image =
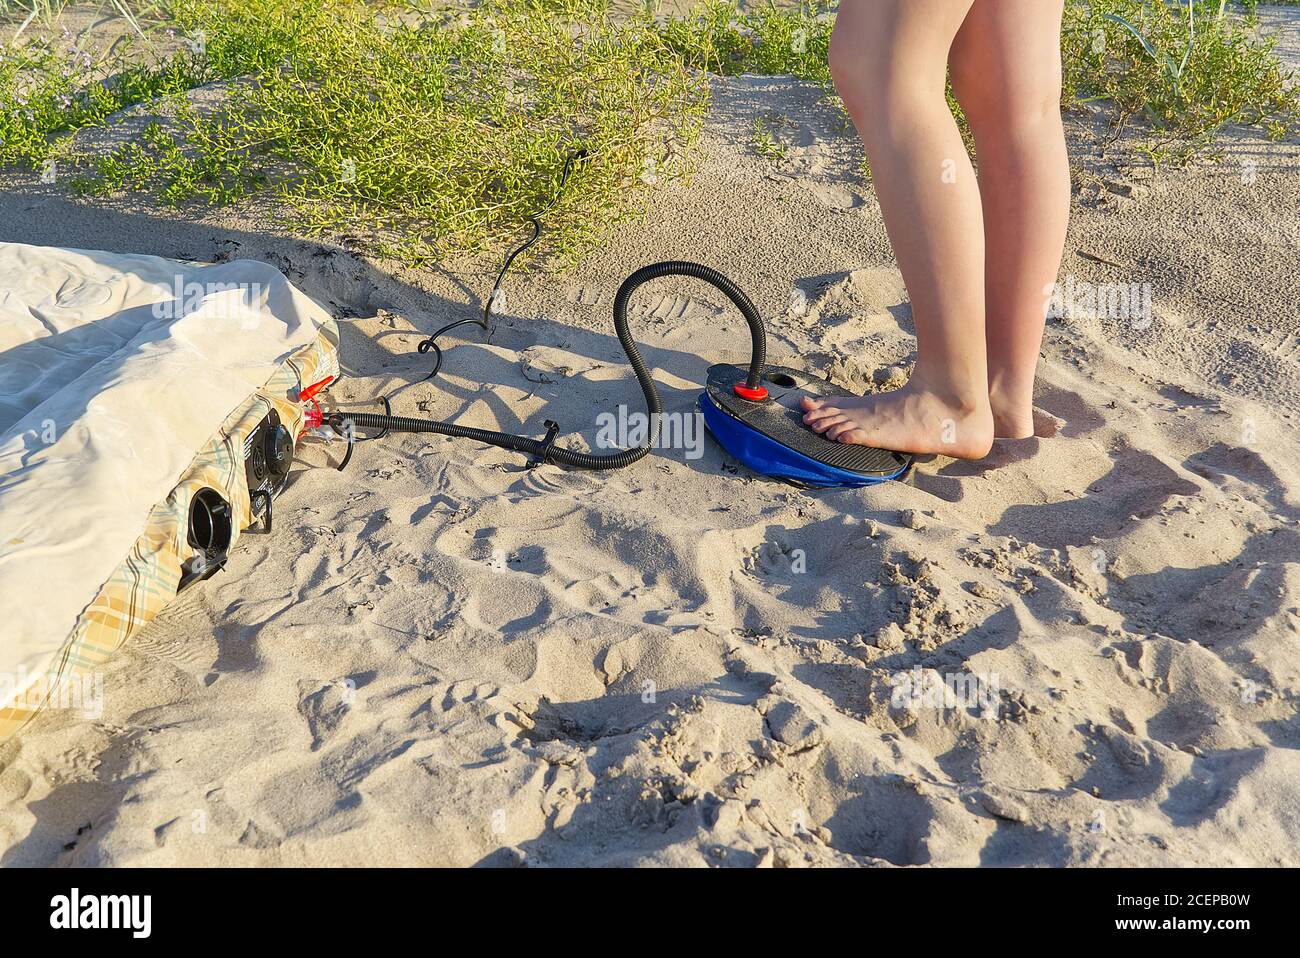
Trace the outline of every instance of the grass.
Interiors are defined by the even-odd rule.
[[[732,76],[747,73],[770,75],[788,75],[831,88],[827,53],[833,22],[828,6],[819,3],[791,8],[772,5],[742,12],[732,0],[704,0],[690,15],[667,19],[660,28],[665,42],[693,67],[715,74]]]
[[[77,183],[86,191],[150,190],[172,204],[197,199],[224,204],[267,192],[296,232],[348,237],[358,246],[416,262],[479,249],[511,234],[550,199],[568,154],[586,151],[548,220],[553,251],[567,257],[590,245],[611,222],[639,211],[651,184],[682,171],[707,103],[707,80],[684,64],[647,17],[616,20],[592,0],[494,0],[469,10],[411,10],[350,0],[246,0],[237,5],[211,0],[180,0],[172,13],[177,27],[203,44],[144,68],[130,85],[75,87],[79,64],[44,43],[29,43],[0,63],[0,89],[23,89],[21,103],[0,120],[0,163],[35,166],[51,156],[81,173]],[[174,120],[149,126],[143,137],[104,156],[82,155],[62,134],[99,122],[115,109],[167,96]],[[219,112],[207,116],[176,94],[201,84],[235,80]],[[91,105],[68,112],[66,102],[79,96]]]
[[[47,28],[56,24],[62,11],[70,4],[70,0],[0,0],[0,19],[18,21],[14,36],[20,36],[32,24]],[[145,37],[145,29],[142,23],[147,23],[164,15],[162,8],[151,2],[142,3],[138,0],[128,3],[124,0],[106,0],[105,6],[128,23],[132,30],[141,37]]]
[[[1300,99],[1291,76],[1273,53],[1273,40],[1255,35],[1254,2],[1239,8],[1219,0],[1068,0],[1063,25],[1064,107],[1096,102],[1106,107],[1116,137],[1141,117],[1150,133],[1139,148],[1154,161],[1184,162],[1211,149],[1225,127],[1234,123],[1258,129],[1277,140],[1300,130]],[[833,23],[828,7],[781,8],[770,6],[742,13],[728,0],[708,0],[691,15],[667,24],[664,37],[693,65],[718,74],[788,74],[832,89],[826,57]],[[949,90],[949,102],[970,144],[961,110]]]
[[[58,153],[57,137],[85,127],[98,125],[115,112],[142,101],[183,93],[201,81],[204,72],[192,59],[180,54],[161,62],[151,62],[149,55],[133,56],[131,42],[118,42],[111,52],[94,54],[70,39],[60,43],[48,37],[34,37],[0,51],[0,165],[33,167]]]
[[[50,0],[17,10],[14,0],[0,0],[0,18],[24,29],[0,53],[0,166],[38,169],[54,159],[88,192],[149,191],[170,203],[231,203],[257,196],[270,201],[288,228],[418,262],[499,244],[548,201],[569,152],[586,150],[549,220],[550,250],[570,258],[596,242],[610,224],[641,211],[653,186],[683,171],[707,104],[709,75],[786,74],[819,85],[833,98],[826,54],[834,17],[824,6],[739,9],[729,0],[709,0],[682,18],[614,17],[604,0],[487,0],[470,8],[365,0],[170,0],[171,5],[133,6],[129,29],[110,50],[95,52],[78,37],[55,35],[59,4]],[[1144,150],[1154,161],[1183,161],[1210,151],[1226,125],[1245,124],[1280,138],[1296,132],[1300,104],[1268,41],[1255,37],[1249,7],[1241,12],[1217,0],[1068,0],[1063,45],[1066,105],[1101,104],[1109,111],[1114,135],[1139,126]],[[107,155],[81,151],[74,133],[138,103],[171,116]],[[784,150],[768,117],[755,122],[752,147],[775,162]],[[216,112],[198,109],[184,94],[213,82],[222,84],[224,98]]]
[[[1136,117],[1144,120],[1151,133],[1141,149],[1157,162],[1170,159],[1183,162],[1212,147],[1224,127],[1234,123],[1261,130],[1275,140],[1296,133],[1300,104],[1292,78],[1273,55],[1273,41],[1255,36],[1252,4],[1241,18],[1223,0],[1183,0],[1174,4],[1147,0],[1094,0],[1067,5],[1063,51],[1066,103],[1099,102],[1107,104],[1116,136]]]
[[[788,149],[780,137],[780,132],[786,122],[783,116],[771,114],[756,117],[754,121],[751,145],[758,154],[773,163],[783,162],[788,157]]]
[[[700,128],[707,90],[664,45],[645,19],[616,23],[585,2],[493,2],[464,13],[429,13],[409,21],[353,0],[251,0],[237,6],[198,0],[183,0],[176,13],[182,28],[204,32],[206,68],[215,79],[253,78],[233,90],[220,115],[208,119],[182,109],[184,149],[163,130],[99,163],[100,189],[153,188],[177,202],[194,195],[227,202],[270,188],[297,229],[308,234],[350,234],[359,245],[415,261],[471,250],[502,239],[548,201],[569,152],[587,151],[549,219],[562,256],[586,247],[610,220],[635,213],[646,190],[644,170],[672,171]]]

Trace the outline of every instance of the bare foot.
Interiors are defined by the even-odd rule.
[[[803,397],[804,422],[815,431],[835,441],[916,454],[939,454],[961,459],[980,459],[990,452],[994,435],[992,412],[986,403],[971,409],[943,400],[936,394],[916,386],[914,381],[894,391],[857,398],[825,398]]]
[[[1036,435],[1035,418],[1032,403],[1032,387],[1028,391],[1014,395],[991,388],[989,397],[994,426],[994,437],[1000,439],[1025,439]]]

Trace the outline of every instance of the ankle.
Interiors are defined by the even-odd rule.
[[[994,424],[995,437],[1009,439],[1023,439],[1035,434],[1033,406],[1033,383],[1010,385],[1003,381],[990,384],[989,398]]]
[[[990,412],[990,398],[987,388],[974,382],[966,383],[955,382],[949,377],[930,377],[918,367],[913,372],[909,381],[909,387],[932,396],[953,413],[961,417],[970,417],[984,415]]]
[[[1035,380],[1032,376],[1027,379],[1019,379],[1000,374],[991,374],[989,380],[988,395],[995,412],[1000,408],[1009,410],[1023,407],[1026,411],[1031,407]]]

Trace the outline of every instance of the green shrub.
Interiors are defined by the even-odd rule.
[[[160,130],[98,162],[98,189],[156,187],[166,199],[238,199],[271,183],[298,231],[349,235],[385,252],[414,260],[477,248],[517,229],[552,196],[567,155],[580,149],[587,152],[549,218],[555,248],[569,254],[590,242],[613,219],[635,213],[649,185],[682,168],[681,160],[701,124],[707,91],[645,17],[616,22],[591,4],[496,2],[474,9],[399,19],[355,0],[250,0],[237,6],[205,0],[183,0],[177,14],[183,27],[205,36],[207,69],[215,76],[252,78],[231,87],[223,111],[207,119],[182,109],[182,148]]]
[[[1260,129],[1275,139],[1296,131],[1300,105],[1291,77],[1273,53],[1273,40],[1257,36],[1249,23],[1220,0],[1094,0],[1067,4],[1063,47],[1067,102],[1103,101],[1110,106],[1117,134],[1135,116],[1150,123],[1154,136],[1145,148],[1156,159],[1185,160],[1211,146],[1223,127],[1236,123]]]

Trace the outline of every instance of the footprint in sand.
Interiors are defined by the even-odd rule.
[[[311,751],[317,751],[334,735],[350,708],[355,694],[355,685],[346,680],[342,682],[325,682],[306,680],[299,683],[300,698],[298,709],[305,721],[312,738]]]
[[[1109,539],[1118,535],[1132,524],[1134,516],[1145,517],[1152,515],[1171,497],[1197,494],[1198,487],[1181,476],[1153,454],[1140,450],[1127,448],[1112,455],[1110,471],[1090,482],[1085,496],[1071,500],[1044,504],[1010,505],[989,531],[997,535],[1013,535],[1049,548],[1088,545],[1098,539]]]
[[[644,307],[638,311],[641,316],[660,321],[667,321],[683,319],[697,311],[697,305],[691,298],[671,295],[658,297],[648,301]]]

